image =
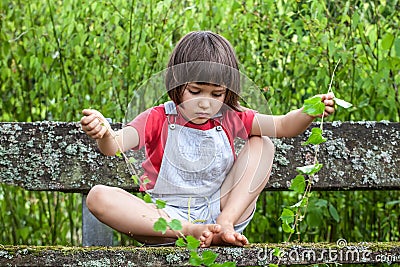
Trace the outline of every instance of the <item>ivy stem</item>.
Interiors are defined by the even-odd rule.
[[[118,148],[118,152],[122,155],[129,169],[133,175],[137,177],[137,181],[135,178],[134,180],[136,184],[139,184],[139,186],[143,186],[146,192],[146,185],[141,183],[143,182],[139,179],[139,178],[138,174],[132,163],[124,152],[122,148],[116,139],[118,135],[113,131],[112,130],[110,124],[107,124],[103,123],[100,125],[104,126],[111,135],[114,141]],[[177,230],[177,238],[181,237],[187,240],[186,237],[181,231]],[[97,118],[100,122],[104,120],[97,116]],[[160,216],[161,219],[162,215],[159,209],[158,208],[158,212]]]
[[[330,82],[328,89],[328,93],[332,92],[332,85],[334,78],[335,72],[341,60],[340,57],[333,71]]]
[[[300,216],[302,215],[301,211],[304,210],[304,214],[306,213],[308,204],[308,195],[311,191],[311,189],[314,177],[314,174],[311,174],[308,181],[307,186],[301,198],[301,202],[306,201],[305,205],[304,206],[300,205],[297,210],[293,225],[293,229],[297,229]],[[333,92],[332,90],[332,86],[336,70],[340,62],[340,58],[335,66],[335,67],[332,74],[327,93],[329,93]],[[313,163],[315,166],[318,162],[319,145],[315,145],[314,148],[314,158]],[[324,113],[323,113],[321,117],[321,121],[320,126],[321,132],[323,131]],[[294,233],[290,233],[287,242],[289,242],[293,234]],[[278,263],[281,260],[279,259]]]
[[[119,143],[117,142],[116,137],[118,136],[115,132],[111,130],[111,128],[110,124],[108,124],[102,123],[101,125],[105,127],[112,137],[114,141],[118,148],[118,152],[122,155],[128,167],[128,168],[134,176],[136,176],[139,182],[139,186],[140,184],[140,180],[137,172],[133,165],[130,161],[129,159],[123,151],[123,150]],[[99,117],[97,117],[101,123],[102,119]],[[136,181],[135,183],[137,184]]]

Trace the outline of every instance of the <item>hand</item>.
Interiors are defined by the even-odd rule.
[[[111,129],[109,123],[99,111],[91,109],[85,109],[81,112],[83,113],[84,117],[82,117],[80,121],[81,125],[83,131],[92,138],[95,139],[100,139],[102,138],[111,136],[109,129]]]
[[[325,109],[323,114],[319,115],[319,117],[327,117],[332,114],[334,113],[335,109],[334,95],[333,93],[330,93],[326,94],[319,95],[321,98],[321,103],[322,101],[325,105]]]

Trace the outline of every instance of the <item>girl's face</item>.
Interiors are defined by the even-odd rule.
[[[213,116],[218,113],[224,103],[224,101],[226,94],[226,87],[218,86],[210,84],[188,83],[183,93],[182,98],[182,102],[179,106],[179,109],[186,119],[196,124],[202,124],[206,122]]]

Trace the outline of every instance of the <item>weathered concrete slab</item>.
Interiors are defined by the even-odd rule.
[[[400,242],[382,243],[365,243],[343,244],[322,243],[314,244],[310,243],[268,244],[258,244],[243,248],[235,247],[214,247],[210,249],[218,254],[216,262],[221,263],[233,260],[238,266],[262,266],[271,263],[279,263],[284,265],[303,264],[334,263],[340,264],[351,263],[400,263]],[[189,252],[184,249],[173,247],[142,248],[134,247],[60,247],[6,246],[0,246],[0,266],[7,266],[185,266],[189,265]],[[279,248],[281,252],[280,260],[274,254],[274,248]],[[204,249],[199,250],[200,254]]]
[[[132,191],[136,191],[137,187],[133,182],[129,171],[123,159],[103,156],[96,149],[95,142],[89,138],[82,132],[78,123],[51,122],[37,122],[33,123],[0,123],[0,183],[15,185],[31,190],[53,190],[71,192],[87,192],[94,184],[104,184],[117,186]],[[313,190],[335,190],[400,189],[400,124],[385,122],[335,122],[333,123],[324,123],[324,136],[329,140],[321,146],[318,158],[324,165],[317,178]],[[303,135],[296,138],[274,139],[277,151],[274,163],[273,173],[266,189],[271,190],[284,190],[288,188],[289,182],[296,174],[295,167],[311,164],[313,157],[313,148],[309,146],[301,146],[310,132],[308,131]],[[143,150],[130,154],[137,159],[136,168],[140,172],[140,163],[144,157]],[[122,124],[112,124],[114,129],[120,128]]]

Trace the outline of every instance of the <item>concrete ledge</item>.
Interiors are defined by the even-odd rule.
[[[97,150],[95,142],[83,133],[78,123],[53,122],[19,123],[0,123],[0,183],[19,186],[29,190],[36,190],[74,192],[87,192],[93,185],[100,184],[120,187],[130,191],[137,191],[138,187],[133,182],[125,161],[116,157],[107,157],[100,154]],[[313,190],[374,190],[378,189],[393,190],[400,189],[400,152],[400,123],[390,122],[325,122],[324,127],[324,136],[329,140],[320,147],[319,160],[324,166],[315,179]],[[301,146],[311,132],[309,128],[304,134],[295,138],[274,139],[276,150],[272,174],[265,190],[287,190],[291,179],[297,175],[296,167],[311,164],[314,153],[312,146]],[[144,159],[144,152],[140,150],[129,154],[138,160],[135,166],[139,174],[142,172],[140,164]],[[113,124],[113,128],[119,129],[122,124]],[[310,128],[320,126],[315,122]],[[239,148],[241,144],[237,142],[235,147]]]
[[[189,254],[187,250],[175,247],[71,247],[57,246],[53,247],[41,246],[0,246],[0,266],[7,266],[122,266],[177,266],[188,265]],[[279,263],[284,265],[301,264],[336,263],[340,264],[351,263],[400,263],[400,242],[352,243],[347,244],[343,239],[335,243],[299,243],[277,244],[253,244],[244,248],[234,247],[213,247],[209,249],[219,254],[216,262],[221,263],[228,261],[234,261],[239,266],[253,266],[266,265],[270,263],[278,263],[278,258],[274,255],[274,248],[279,248],[282,253]]]

